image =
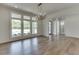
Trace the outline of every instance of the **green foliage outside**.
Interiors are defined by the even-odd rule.
[[[19,20],[12,20],[12,28],[15,29],[21,29],[21,21]],[[30,29],[30,22],[29,21],[25,21],[23,22],[24,28],[25,29]],[[37,23],[36,22],[32,22],[32,27],[33,29],[37,28]]]

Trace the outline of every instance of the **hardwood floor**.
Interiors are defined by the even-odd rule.
[[[79,55],[79,39],[77,38],[65,37],[61,36],[63,37],[54,37],[50,36],[49,38],[42,37],[38,37],[30,39],[18,41],[10,43],[0,45],[0,55]]]

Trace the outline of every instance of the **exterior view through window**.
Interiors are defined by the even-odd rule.
[[[24,34],[27,35],[25,34],[30,34],[30,21],[23,21],[24,27]]]
[[[12,36],[16,36],[19,35],[17,36],[21,35],[21,21],[19,20],[12,19]]]
[[[37,18],[36,17],[32,17],[32,34],[37,34]]]
[[[12,27],[11,25],[12,29],[11,32],[12,30],[12,37],[19,36],[21,36],[21,22],[20,18],[21,20],[21,15],[16,13],[12,13],[11,16],[12,20],[11,21]]]
[[[37,22],[32,22],[32,34],[37,34]]]
[[[12,31],[11,29],[12,37],[14,37],[26,35],[33,34],[37,34],[37,21],[36,17],[32,17],[32,20],[30,16],[27,16],[15,13],[12,13],[11,16],[11,25]]]

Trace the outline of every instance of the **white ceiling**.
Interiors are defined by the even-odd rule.
[[[79,4],[75,3],[43,3],[42,5],[43,7],[42,11],[43,9],[44,14],[48,14],[52,12],[52,13],[57,11],[60,10],[61,10],[65,8],[71,7],[77,5],[79,5]],[[7,3],[4,5],[7,5],[17,8],[27,11],[37,14],[38,14],[38,8],[37,7],[38,3]]]

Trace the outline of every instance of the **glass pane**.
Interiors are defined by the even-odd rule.
[[[32,20],[37,20],[37,18],[36,17],[32,17]]]
[[[37,34],[37,22],[32,22],[32,34]]]
[[[24,29],[24,34],[27,34],[25,35],[30,34],[30,21],[23,21]]]
[[[49,34],[51,34],[51,22],[49,22]]]
[[[21,15],[20,14],[12,13],[11,16],[13,18],[21,18]]]
[[[21,21],[19,20],[12,19],[12,37],[21,35]]]
[[[23,16],[24,19],[29,19],[30,21],[30,16]]]

